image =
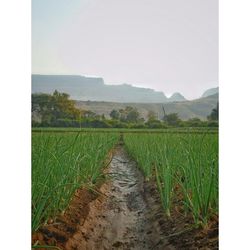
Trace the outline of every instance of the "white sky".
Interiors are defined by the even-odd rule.
[[[191,99],[199,97],[205,89],[218,86],[218,0],[212,0],[72,0],[32,0],[32,72],[43,74],[67,74],[90,75],[103,77],[106,84],[116,84],[127,83],[137,86],[148,87],[163,91],[167,95],[176,92],[180,92],[187,98]]]

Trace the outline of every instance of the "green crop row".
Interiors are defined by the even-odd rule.
[[[82,186],[91,187],[100,177],[102,172],[101,169],[104,165],[105,160],[108,152],[118,140],[118,134],[94,134],[90,133],[86,134],[80,133],[33,133],[32,136],[32,231],[35,231],[44,223],[66,209],[76,189]]]
[[[129,134],[124,135],[125,144],[129,153],[138,163],[145,175],[148,179],[152,177],[156,178],[163,205],[168,216],[171,216],[171,207],[173,203],[173,197],[178,195],[182,199],[182,203],[185,213],[192,213],[195,223],[199,223],[206,224],[212,214],[217,214],[218,210],[218,134],[201,134],[145,134],[143,135]]]
[[[218,132],[218,127],[178,127],[180,128],[175,127],[171,127],[163,129],[139,129],[119,128],[51,128],[53,127],[47,128],[46,127],[40,128],[34,128],[36,127],[32,128],[32,132],[37,132],[42,133],[40,132],[46,133],[44,132],[55,133],[60,133],[64,132],[73,133],[83,132],[90,133],[94,132],[98,133],[112,133],[116,132],[123,133],[175,133],[213,133],[217,134]]]

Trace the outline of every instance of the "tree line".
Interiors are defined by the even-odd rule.
[[[172,113],[166,114],[164,109],[164,116],[160,119],[157,118],[157,114],[152,111],[148,111],[147,118],[143,118],[135,107],[128,106],[123,109],[118,110],[114,109],[109,114],[110,118],[109,119],[103,115],[99,115],[89,110],[81,110],[75,107],[75,102],[71,100],[69,95],[65,93],[61,93],[55,90],[52,95],[48,94],[32,94],[32,127],[84,127],[91,128],[89,127],[98,128],[156,128],[179,127],[218,127],[219,109],[218,104],[211,112],[211,114],[207,117],[207,121],[202,121],[198,118],[192,118],[186,121],[180,119],[177,113]]]

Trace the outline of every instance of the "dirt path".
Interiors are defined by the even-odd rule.
[[[167,242],[164,228],[166,224],[162,210],[159,196],[153,183],[145,183],[142,173],[137,168],[135,162],[131,161],[124,149],[123,146],[117,146],[113,154],[113,158],[110,164],[109,173],[111,177],[111,181],[103,185],[100,190],[105,195],[91,202],[88,216],[80,226],[74,235],[66,244],[66,249],[129,249],[176,249]]]

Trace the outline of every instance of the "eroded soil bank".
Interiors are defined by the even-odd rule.
[[[79,190],[74,198],[70,207],[66,213],[50,225],[40,229],[40,232],[33,237],[33,242],[39,240],[39,244],[55,244],[62,249],[77,249],[81,250],[110,249],[162,249],[166,250],[171,249],[218,249],[217,226],[204,233],[201,229],[194,229],[185,231],[189,222],[189,218],[184,219],[175,211],[172,220],[166,218],[162,208],[159,195],[156,186],[154,182],[145,182],[142,174],[138,169],[135,162],[131,160],[124,148],[123,145],[118,145],[113,152],[112,159],[108,170],[109,180],[100,187],[100,192],[104,195],[98,195],[85,190]]]

